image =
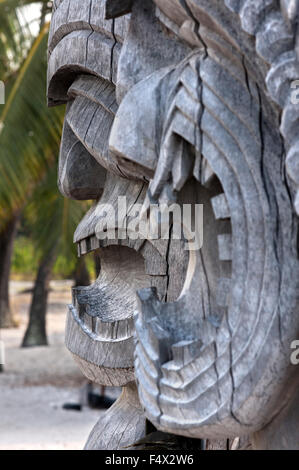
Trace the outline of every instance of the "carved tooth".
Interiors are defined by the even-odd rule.
[[[180,139],[180,141],[178,144],[177,153],[174,160],[173,165],[172,173],[173,181],[173,187],[176,191],[180,191],[192,173],[193,160],[188,152],[184,141]]]
[[[76,293],[73,287],[72,290],[72,304],[75,308],[76,306]]]
[[[194,358],[200,354],[200,349],[202,345],[200,340],[195,341],[191,340],[189,341],[181,341],[173,345],[172,344],[173,361],[175,364],[183,366],[191,362]]]
[[[120,320],[118,321],[116,327],[115,335],[115,339],[124,339],[130,336],[132,336],[131,332],[131,328],[129,327],[131,319],[133,318],[126,318],[128,319]]]
[[[211,199],[212,206],[214,213],[216,219],[223,219],[230,218],[230,211],[226,197],[224,193],[221,194],[212,198]]]
[[[86,324],[85,315],[86,317],[85,307],[87,306],[78,303],[77,307],[78,311],[79,317],[84,324]],[[88,318],[92,318],[90,317],[88,316]]]
[[[219,259],[222,261],[231,261],[232,259],[232,238],[231,234],[222,234],[217,236],[218,240]]]
[[[152,318],[156,316],[157,312],[159,311],[159,307],[161,303],[158,298],[157,294],[157,290],[155,287],[141,289],[137,291],[137,295],[139,307],[140,316],[143,322],[149,322]]]
[[[157,382],[158,378],[158,373],[155,367],[154,366],[152,359],[145,351],[141,343],[139,343],[141,342],[137,343],[136,350],[135,349],[136,356],[147,372],[150,377],[151,377],[153,381]]]
[[[96,236],[92,236],[94,237],[91,237],[91,249],[94,250],[98,249],[100,246],[99,240],[98,240]]]
[[[87,253],[91,251],[91,240],[89,236],[87,239],[86,237],[86,247]]]
[[[149,341],[155,351],[157,351],[158,357],[158,364],[164,364],[172,359],[171,348],[171,339],[168,333],[164,330],[159,322],[158,318],[153,318],[147,323],[149,336]]]
[[[229,303],[231,288],[231,279],[229,278],[221,278],[218,280],[217,293],[216,300],[218,305],[223,307],[227,307]]]
[[[101,338],[109,341],[109,340],[113,339],[113,328],[114,324],[104,322],[99,319],[101,323],[100,328],[101,328],[100,337]]]
[[[93,325],[92,326],[92,321],[93,319],[89,315],[85,313],[83,318],[85,319],[83,320],[85,325],[91,333],[92,329]]]
[[[99,336],[101,337],[102,335],[102,323],[100,319],[100,318],[96,317],[98,318],[95,318],[95,333]]]
[[[92,327],[92,332],[95,333],[96,333],[97,320],[94,316],[91,321]]]
[[[82,240],[81,239],[80,246],[81,255],[83,255],[87,254],[88,250],[87,251],[86,239]]]
[[[213,170],[206,159],[204,158],[202,159],[201,176],[201,184],[204,186],[208,186],[215,174]]]
[[[148,361],[153,364],[153,367],[156,367],[159,363],[159,359],[158,352],[155,347],[155,344],[152,344],[149,337],[148,331],[142,323],[138,317],[137,321],[135,317],[135,324],[137,340],[137,344],[139,344],[145,356],[148,357]]]
[[[141,401],[150,415],[154,419],[158,420],[161,414],[161,412],[157,404],[157,395],[151,389],[147,389],[146,384],[144,377],[144,374],[140,371],[139,367],[136,367],[136,377],[138,381],[139,385],[138,392]]]
[[[133,316],[126,320],[126,335],[124,336],[131,337],[129,336],[134,336],[135,330],[134,322],[134,318]]]
[[[138,367],[139,374],[138,374],[141,379],[142,376],[143,387],[150,391],[150,393],[154,395],[158,398],[159,391],[157,385],[157,379],[154,378],[150,375],[145,363],[139,360],[139,356],[135,364],[136,370]]]
[[[139,307],[139,315],[134,317],[137,337],[142,343],[143,348],[155,363],[156,367],[170,360],[171,352],[170,354],[171,348],[169,334],[163,328],[158,318],[161,317],[161,307],[162,303],[158,300],[156,288],[148,288],[146,289],[142,289],[137,292]]]
[[[196,124],[192,123],[190,119],[186,117],[183,113],[178,110],[177,109],[174,113],[173,119],[170,128],[170,134],[176,134],[180,136],[192,145],[196,146],[196,135],[195,131],[196,127]],[[170,138],[164,143],[168,146],[168,151],[173,152],[177,149],[173,146],[173,142]]]

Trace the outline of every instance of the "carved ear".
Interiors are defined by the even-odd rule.
[[[122,16],[126,14],[131,13],[134,0],[106,0],[105,13],[105,17],[108,21],[108,19],[113,19]]]

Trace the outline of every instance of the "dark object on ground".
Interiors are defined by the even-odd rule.
[[[78,404],[74,403],[65,403],[62,408],[65,410],[72,411],[82,411],[82,405],[77,403]]]
[[[111,407],[115,401],[116,400],[105,396],[96,394],[92,392],[88,392],[88,406],[93,409],[107,409]]]
[[[188,438],[158,431],[154,431],[127,448],[134,448],[137,450],[159,451],[182,450],[204,450],[204,441],[197,439]]]

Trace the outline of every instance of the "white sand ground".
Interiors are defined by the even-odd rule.
[[[61,282],[57,281],[50,284],[52,289],[49,299],[47,322],[48,337],[50,346],[25,349],[21,349],[20,345],[26,328],[30,298],[30,294],[21,292],[31,287],[32,283],[18,282],[11,282],[10,286],[13,309],[19,321],[19,328],[0,331],[0,338],[5,344],[5,360],[4,373],[0,373],[0,450],[8,449],[29,450],[45,450],[82,449],[92,428],[103,412],[83,407],[83,412],[62,410],[62,405],[66,402],[78,402],[82,393],[82,388],[86,382],[69,353],[64,346],[64,330],[67,306],[70,301],[70,282]],[[111,389],[106,391],[110,395],[117,395],[117,391]]]

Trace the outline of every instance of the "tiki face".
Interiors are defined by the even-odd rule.
[[[260,430],[290,399],[297,379],[289,360],[291,343],[298,332],[298,300],[297,219],[293,208],[296,186],[293,127],[298,118],[288,99],[288,90],[283,78],[289,79],[286,63],[283,74],[272,65],[285,50],[278,47],[273,51],[275,39],[269,36],[267,12],[262,9],[251,12],[249,1],[240,7],[233,1],[175,0],[120,3],[127,6],[119,10],[117,1],[97,1],[87,22],[81,5],[61,30],[53,15],[49,69],[49,102],[68,101],[61,155],[59,186],[66,196],[81,199],[100,199],[78,227],[75,236],[81,254],[100,248],[103,272],[93,286],[75,289],[67,331],[67,345],[90,378],[104,384],[124,385],[137,378],[139,397],[149,419],[157,428],[173,433],[200,438],[231,437]],[[99,240],[96,229],[105,215],[105,203],[116,207],[119,195],[127,198],[126,221],[132,217],[132,205],[138,201],[147,210],[150,203],[204,204],[203,245],[200,250],[185,250],[188,236],[181,240],[133,240],[129,237],[114,240]],[[284,156],[287,151],[292,181],[284,179]],[[111,19],[104,20],[105,3]],[[279,10],[281,25],[286,21]],[[64,0],[57,9],[66,8]],[[137,347],[133,339],[136,327]],[[281,109],[284,117],[280,128]]]
[[[167,255],[168,243],[161,240],[139,240],[135,242],[129,239],[99,240],[96,235],[96,226],[106,212],[105,203],[117,207],[119,197],[126,197],[127,211],[125,217],[129,219],[133,203],[143,204],[146,194],[149,180],[153,176],[155,167],[147,166],[140,160],[131,157],[130,153],[122,155],[109,149],[109,140],[113,123],[121,100],[134,85],[163,66],[182,59],[188,52],[188,48],[169,35],[154,16],[154,6],[149,2],[135,14],[105,21],[105,1],[93,3],[89,18],[87,14],[89,2],[84,6],[72,4],[72,11],[68,10],[68,2],[63,1],[56,5],[52,20],[49,45],[49,105],[55,105],[67,101],[67,106],[61,146],[58,185],[64,196],[76,199],[99,199],[99,203],[88,213],[77,229],[75,237],[81,255],[100,248],[102,271],[99,279],[91,287],[74,289],[67,330],[67,345],[90,378],[102,384],[124,385],[134,380],[133,356],[134,352],[133,336],[135,332],[133,314],[137,306],[136,291],[141,288],[155,286],[161,300],[167,298],[167,284],[172,286],[172,296],[176,296],[177,285],[180,292],[185,276],[168,275]],[[187,253],[181,253],[181,272],[186,270]],[[163,50],[164,43],[168,45],[166,55]],[[176,243],[178,253],[182,244]],[[156,38],[154,50],[152,38]]]

